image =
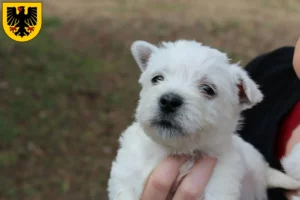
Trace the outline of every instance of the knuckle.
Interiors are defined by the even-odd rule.
[[[187,186],[182,185],[184,186],[179,190],[181,191],[179,191],[184,198],[185,199],[193,200],[197,200],[199,199],[198,194],[198,192]]]
[[[154,176],[150,181],[150,185],[156,190],[162,192],[167,192],[169,189],[172,183],[169,183],[167,179],[164,179],[161,177]]]

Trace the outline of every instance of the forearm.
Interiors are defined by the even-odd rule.
[[[300,125],[298,125],[296,129],[293,132],[291,137],[288,141],[286,149],[286,153],[285,156],[288,156],[293,148],[297,143],[300,143]]]

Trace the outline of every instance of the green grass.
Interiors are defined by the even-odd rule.
[[[63,47],[63,44],[55,41],[51,35],[50,29],[55,28],[60,25],[58,21],[54,19],[47,19],[45,22],[39,35],[33,40],[27,43],[17,43],[11,40],[2,32],[0,33],[1,53],[1,63],[4,63],[3,70],[4,78],[3,82],[9,86],[1,90],[2,95],[1,102],[1,111],[5,114],[0,121],[1,144],[8,142],[13,138],[27,129],[33,128],[32,134],[36,134],[37,130],[32,127],[23,127],[22,124],[27,124],[31,119],[40,114],[49,112],[58,106],[59,97],[81,91],[92,90],[95,83],[93,77],[98,67],[97,62],[77,54]],[[33,122],[41,126],[47,121],[47,116],[39,116],[38,120]]]
[[[76,125],[69,130],[65,127],[72,127],[72,111],[76,109],[70,109],[72,102],[78,100],[78,94],[97,94],[96,75],[99,68],[99,60],[92,59],[74,52],[62,41],[58,41],[54,39],[52,31],[58,29],[61,24],[59,20],[55,19],[45,19],[44,23],[41,31],[37,37],[28,43],[18,43],[11,40],[7,37],[3,31],[0,32],[0,40],[1,46],[0,50],[1,68],[2,78],[1,76],[0,103],[0,170],[1,168],[0,200],[2,195],[7,198],[22,194],[29,197],[37,193],[42,192],[38,188],[30,184],[31,180],[20,188],[16,187],[9,176],[10,168],[17,169],[22,169],[22,157],[28,157],[29,152],[42,155],[41,146],[48,144],[54,148],[62,137],[62,133],[64,129],[68,131],[76,130],[81,125]],[[57,188],[62,192],[68,191],[69,186],[67,180],[57,184]],[[56,132],[58,136],[53,135]]]
[[[123,44],[119,42],[112,42],[109,51],[101,49],[98,56],[89,56],[89,52],[95,55],[95,49],[82,53],[75,48],[72,41],[65,37],[61,39],[57,34],[63,28],[61,22],[57,18],[44,19],[42,30],[36,38],[27,43],[18,43],[11,40],[1,31],[0,36],[0,58],[1,62],[0,87],[0,180],[0,199],[74,199],[98,198],[102,199],[106,197],[105,187],[112,157],[117,143],[117,136],[131,118],[137,93],[136,85],[138,68],[133,73],[123,64],[134,65],[129,51],[125,50]],[[118,122],[117,127],[113,122]],[[127,83],[130,87],[125,87]],[[85,187],[81,186],[86,183]]]

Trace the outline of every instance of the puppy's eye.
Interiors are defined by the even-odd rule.
[[[163,81],[164,80],[163,76],[159,75],[158,75],[154,77],[153,77],[151,81],[153,84],[157,84],[159,81]]]
[[[206,96],[210,97],[214,97],[216,94],[214,89],[212,89],[214,88],[206,84],[204,84],[200,85],[200,87],[201,92],[203,92]]]

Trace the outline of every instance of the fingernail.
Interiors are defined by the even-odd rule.
[[[210,158],[212,158],[206,155],[205,155],[201,157],[201,159],[206,160]]]
[[[202,158],[204,160],[209,160],[214,159],[214,157],[206,155],[203,155]]]
[[[188,158],[188,157],[184,155],[173,155],[169,156],[170,158],[175,159],[179,161],[183,162],[189,159]]]

